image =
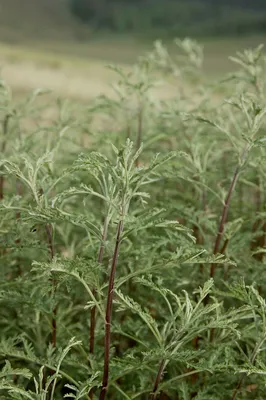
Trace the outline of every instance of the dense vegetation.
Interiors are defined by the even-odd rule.
[[[186,0],[164,0],[162,5],[162,0],[69,0],[70,7],[74,15],[84,22],[95,28],[102,30],[109,30],[122,33],[128,32],[158,34],[170,37],[174,35],[241,35],[245,34],[266,32],[266,3],[260,0],[252,1],[242,1]]]
[[[239,54],[233,58],[241,70],[217,82],[204,82],[201,73],[203,54],[200,45],[188,40],[177,42],[176,57],[171,57],[161,42],[128,73],[117,67],[111,67],[118,76],[113,97],[102,96],[86,106],[59,100],[52,104],[48,94],[39,89],[22,100],[16,101],[8,84],[1,80],[0,93],[1,140],[0,183],[0,262],[1,266],[0,315],[1,336],[0,349],[0,399],[56,400],[64,398],[83,399],[180,399],[184,400],[265,399],[266,351],[265,255],[266,251],[265,194],[266,187],[265,138],[265,95],[266,59],[260,48]],[[176,97],[162,101],[155,96],[155,87],[169,79],[176,88]]]

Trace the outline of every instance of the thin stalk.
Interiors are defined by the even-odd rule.
[[[11,116],[10,114],[7,114],[4,119],[3,124],[3,139],[1,149],[1,153],[4,154],[6,148],[7,142],[8,127]],[[4,197],[4,177],[2,176],[0,176],[0,199],[1,201]]]
[[[245,162],[248,156],[248,154],[252,146],[249,144],[247,144],[244,149],[242,153],[240,158],[240,162],[237,166],[233,175],[233,177],[230,185],[228,191],[222,212],[218,231],[217,236],[215,242],[213,253],[215,255],[219,252],[221,241],[223,237],[224,229],[228,214],[229,210],[230,202],[238,179],[240,174],[241,169],[241,165]],[[210,277],[214,277],[214,276],[216,269],[216,264],[211,264],[210,269]]]
[[[196,244],[199,245],[203,245],[204,243],[204,239],[199,230],[198,226],[195,226],[194,229],[194,235],[196,238]],[[198,350],[199,346],[200,337],[199,336],[195,336],[192,341],[192,345],[194,349]],[[194,384],[195,384],[196,380],[197,380],[198,376],[197,374],[193,375],[192,376],[191,383]],[[204,264],[200,264],[199,266],[200,270],[200,274],[202,275],[204,271]]]
[[[169,385],[169,383],[176,382],[174,381],[181,380],[196,373],[202,372],[201,370],[197,370],[195,371],[191,371],[178,376],[176,376],[173,378],[169,379],[166,383],[161,385],[162,388],[167,385],[168,387]],[[132,400],[135,399],[139,399],[141,395],[148,393],[147,389],[142,391],[135,394],[131,397]]]
[[[256,183],[257,187],[255,191],[254,201],[256,205],[256,211],[258,214],[261,210],[261,206],[262,202],[261,195],[260,181],[259,176],[256,180]],[[261,221],[260,219],[256,219],[253,226],[252,231],[252,233],[256,233],[256,232],[258,229]],[[256,241],[257,240],[255,240],[251,242],[251,250],[253,250],[255,249],[257,244]]]
[[[141,103],[139,107],[138,120],[138,126],[137,137],[136,146],[136,150],[137,152],[140,148],[142,140],[143,130],[143,112],[142,105]],[[139,167],[139,158],[137,158],[136,161],[136,167]]]
[[[170,360],[165,359],[163,360],[162,360],[159,366],[158,372],[155,380],[152,393],[151,392],[149,400],[156,400],[158,393],[158,388],[163,376],[165,369],[169,361]],[[172,354],[173,354],[177,351],[180,346],[180,343],[178,343],[173,350]],[[190,375],[196,375],[201,371],[193,371],[195,370],[191,371],[190,372],[187,376]],[[203,332],[205,328],[202,328],[198,333],[198,337],[200,334],[202,330]],[[197,308],[198,307],[200,303],[197,303],[199,304],[195,307]],[[194,312],[196,310],[195,308]]]
[[[23,195],[22,194],[22,188],[21,184],[19,180],[17,180],[16,183],[16,194],[19,196]],[[18,272],[18,275],[21,276],[22,274],[21,264],[20,261],[21,261],[19,256],[17,260],[18,262],[17,268]],[[16,218],[17,222],[17,224],[19,220],[21,215],[19,210],[18,212],[17,210],[16,214]],[[16,244],[19,245],[21,241],[19,238],[16,240]]]
[[[164,360],[162,360],[160,364],[156,378],[154,383],[153,390],[150,396],[150,400],[155,400],[157,396],[157,391],[163,375],[166,364],[166,361]]]
[[[255,221],[252,231],[254,233],[261,229],[263,231],[262,232],[261,236],[257,236],[256,239],[251,242],[251,246],[250,247],[252,251],[258,247],[264,248],[266,244],[266,222],[260,218]],[[263,191],[261,187],[260,186],[260,181],[261,180],[257,179],[257,185],[258,187],[255,194],[256,210],[259,213],[261,210],[261,205],[262,205],[264,201],[263,196]],[[255,259],[261,262],[263,261],[263,253],[253,255]]]
[[[55,254],[54,244],[53,241],[53,228],[51,224],[47,224],[46,227],[47,238],[48,242],[51,259],[51,262],[54,258]],[[52,329],[52,338],[51,342],[53,347],[56,347],[57,334],[56,317],[57,311],[57,307],[55,306],[53,310]],[[57,284],[55,279],[52,279],[53,293],[54,291],[55,293]]]
[[[20,197],[21,195],[22,197],[22,185],[19,179],[17,179],[16,182],[16,195]],[[18,275],[21,276],[22,274],[21,264],[20,261],[20,257],[18,257],[18,267],[17,265]],[[22,136],[21,133],[20,126],[18,126],[18,138],[21,145]],[[16,216],[17,224],[20,219],[21,215],[20,210],[16,211]],[[21,241],[19,238],[16,240],[16,244],[19,245]]]
[[[94,306],[91,311],[90,320],[90,335],[89,350],[90,354],[94,354],[95,342],[95,338],[96,318],[96,306]],[[105,247],[105,243],[107,238],[108,228],[108,217],[105,217],[104,221],[104,225],[102,234],[102,238],[99,250],[98,257],[98,264],[102,264],[103,260],[103,256]],[[92,388],[89,392],[89,399],[93,400],[94,389]],[[94,288],[92,292],[94,297],[96,296],[96,289]]]
[[[118,259],[119,251],[121,242],[121,238],[123,230],[123,222],[122,217],[118,224],[116,238],[116,242],[113,256],[112,260],[111,271],[109,281],[107,303],[106,309],[105,326],[105,337],[104,344],[105,348],[104,355],[104,371],[103,375],[102,386],[99,398],[99,400],[104,400],[107,392],[108,387],[109,373],[110,352],[111,340],[111,325],[113,302],[114,284]]]
[[[224,254],[227,248],[229,241],[229,239],[226,239],[224,242],[224,243],[220,251],[221,254]]]
[[[214,247],[213,254],[216,255],[219,251],[224,231],[225,224],[227,220],[228,213],[231,199],[232,195],[238,179],[240,171],[240,167],[239,164],[235,170],[228,192],[223,208],[221,217],[218,231]],[[210,267],[210,277],[214,277],[215,272],[216,268],[216,264],[212,263]]]
[[[196,225],[195,228],[194,235],[196,238],[196,244],[199,245],[204,245],[204,237],[202,233],[200,232],[199,225]],[[207,190],[203,189],[201,197],[202,209],[204,213],[206,213],[207,205],[207,196],[206,191]],[[200,337],[196,336],[192,341],[192,345],[194,349],[198,350],[199,346]],[[191,380],[192,384],[195,384],[198,378],[198,374],[194,374],[196,375],[192,375]],[[201,263],[199,266],[201,275],[203,275],[204,269],[204,264]],[[202,231],[204,228],[204,226],[202,226]]]
[[[54,259],[55,253],[54,245],[53,240],[53,228],[51,224],[46,224],[45,229],[46,229],[48,245],[51,261]],[[53,311],[52,328],[52,332],[51,343],[53,347],[56,347],[57,337],[57,324],[56,319],[57,311],[57,307],[54,307]],[[57,284],[55,279],[52,279],[52,282],[53,292],[55,292]]]
[[[98,263],[102,265],[103,260],[103,256],[105,247],[105,242],[107,237],[108,227],[108,218],[106,217],[105,216],[104,225],[102,236],[102,239],[98,255]],[[91,312],[91,316],[90,335],[90,353],[93,354],[94,352],[94,348],[95,330],[95,326],[96,318],[95,320],[96,314],[96,306],[94,306]],[[94,287],[93,292],[94,298],[96,294],[96,290]]]
[[[45,227],[46,232],[47,236],[48,248],[50,253],[50,257],[51,261],[52,261],[55,255],[55,252],[53,238],[53,228],[51,224],[46,224]],[[57,342],[57,323],[56,319],[57,313],[57,307],[55,306],[53,310],[52,325],[51,340],[51,344],[55,349]],[[56,281],[53,277],[51,281],[52,283],[52,289],[51,293],[55,293],[57,284],[56,285]],[[50,374],[53,375],[55,372],[55,370],[50,370]],[[49,399],[52,400],[52,395],[53,394],[49,393]],[[44,376],[44,383],[46,380],[46,376]]]

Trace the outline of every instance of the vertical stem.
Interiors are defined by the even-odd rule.
[[[22,194],[22,188],[21,184],[19,180],[17,180],[16,183],[16,194],[19,196],[23,195]],[[20,261],[20,257],[18,257],[18,264],[17,266],[18,274],[20,277],[22,273]],[[18,210],[16,213],[16,217],[17,223],[20,218],[20,213]],[[19,245],[20,241],[19,237],[16,241],[16,244]]]
[[[8,126],[9,120],[11,117],[11,115],[7,113],[3,121],[3,139],[1,149],[2,156],[3,156],[6,148],[7,140],[6,138],[8,133]],[[0,201],[3,200],[4,196],[4,176],[1,176],[0,174]],[[2,251],[0,251],[0,256],[4,256],[6,254],[6,250],[4,247]]]
[[[199,245],[204,245],[204,238],[200,231],[199,227],[199,223],[198,225],[195,224],[193,228],[193,232],[194,236],[196,239],[196,244]],[[206,213],[207,203],[207,198],[206,191],[204,188],[203,190],[200,197],[201,207],[200,207],[204,213],[205,211]],[[200,264],[200,272],[203,273],[204,268],[204,264]],[[193,195],[196,196],[196,190],[195,192],[193,187]],[[202,231],[204,229],[203,225],[202,227]],[[200,178],[196,179],[200,181]],[[196,221],[199,222],[199,219]]]
[[[255,248],[257,247],[265,247],[266,243],[266,222],[262,219],[260,218],[255,221],[252,231],[254,233],[259,230],[263,230],[261,236],[257,236],[256,239],[251,242],[251,247],[250,245],[251,250],[257,249]],[[260,181],[261,180],[257,179],[257,183],[258,187],[255,194],[256,207],[256,211],[259,213],[261,210],[261,206],[264,202],[263,195],[263,191],[260,186]],[[263,261],[263,253],[253,255],[255,259],[261,262]]]
[[[53,241],[53,228],[51,224],[47,224],[45,227],[47,235],[47,238],[50,255],[51,261],[52,261],[55,255],[55,251]],[[55,346],[56,348],[57,336],[57,326],[56,321],[57,307],[55,306],[53,310],[52,329],[52,337],[51,342],[54,348]],[[52,279],[53,292],[55,292],[56,288],[56,280]]]
[[[89,350],[90,354],[94,354],[95,341],[95,337],[96,317],[96,306],[94,306],[91,311],[90,322],[90,335]],[[98,264],[102,264],[103,260],[103,256],[105,247],[105,242],[107,238],[108,226],[108,217],[105,217],[104,221],[104,225],[102,234],[102,238],[99,250],[98,257]],[[89,399],[93,399],[94,390],[92,388],[89,393]],[[94,297],[96,294],[96,290],[94,287],[93,292]]]
[[[3,139],[1,148],[1,152],[2,154],[5,152],[7,141],[6,139],[8,131],[8,124],[11,117],[11,115],[9,114],[7,114],[4,119],[3,124]],[[2,176],[0,176],[0,199],[1,201],[4,197],[4,177]]]
[[[164,360],[162,360],[160,364],[156,378],[154,383],[153,390],[153,391],[150,396],[150,400],[156,400],[157,395],[156,391],[157,392],[159,385],[163,375],[166,364],[166,361]]]
[[[45,227],[46,232],[47,236],[48,248],[50,253],[50,257],[51,261],[52,261],[55,255],[55,252],[53,240],[53,228],[51,224],[46,224]],[[52,324],[51,341],[52,346],[55,348],[57,343],[57,324],[56,319],[57,311],[57,307],[55,306],[53,310]],[[56,281],[53,277],[51,281],[52,283],[52,289],[51,293],[54,293],[56,290]],[[48,400],[52,400],[51,398],[51,394],[49,391],[48,396]],[[50,370],[51,377],[54,373],[56,372],[54,370]],[[44,374],[44,382],[46,382],[46,374]],[[41,189],[39,194],[43,194],[43,190]]]
[[[20,197],[21,195],[22,197],[22,185],[19,179],[17,179],[16,182],[16,195]],[[18,257],[18,266],[17,264],[18,275],[21,276],[22,272],[20,260],[20,257]],[[22,139],[21,130],[19,124],[18,125],[18,135],[19,143],[21,144]],[[20,218],[20,216],[21,216],[19,211],[17,211],[16,213],[16,217],[17,223]],[[16,241],[16,244],[19,245],[20,241],[19,237]]]
[[[257,188],[256,188],[254,200],[256,205],[256,212],[258,212],[259,213],[261,209],[261,198],[260,181],[258,177],[256,180]],[[252,229],[252,233],[256,233],[256,232],[258,229],[261,222],[261,220],[260,219],[256,219]],[[258,239],[256,237],[256,239],[251,241],[250,249],[253,250],[256,248]],[[255,257],[256,259],[256,256]]]
[[[244,374],[240,379],[234,391],[233,395],[232,400],[235,400],[236,399],[240,389],[241,389],[243,383],[245,378]]]
[[[105,333],[105,341],[104,366],[104,370],[102,384],[102,388],[100,394],[99,400],[104,400],[107,392],[108,387],[109,371],[110,354],[111,336],[111,321],[112,317],[113,297],[113,293],[116,270],[117,265],[120,246],[123,229],[123,222],[121,218],[120,220],[117,229],[116,242],[112,262],[110,275],[109,280],[108,293],[106,310]]]
[[[142,105],[140,102],[138,117],[138,127],[137,138],[136,147],[136,151],[138,151],[141,145],[143,130],[143,112]],[[136,162],[136,167],[139,167],[139,159],[137,159]]]
[[[232,195],[233,192],[239,176],[240,171],[240,167],[238,165],[233,176],[223,208],[219,226],[218,232],[215,243],[213,253],[215,255],[219,252],[221,241],[223,236],[225,223],[226,223],[229,209],[229,207]],[[216,266],[215,264],[211,264],[210,271],[210,277],[214,277]]]

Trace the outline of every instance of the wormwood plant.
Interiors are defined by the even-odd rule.
[[[241,69],[215,82],[206,81],[202,72],[203,48],[192,40],[176,41],[176,55],[157,42],[153,50],[139,61],[130,73],[112,66],[119,79],[113,90],[117,97],[100,97],[87,106],[55,100],[52,116],[46,93],[39,89],[17,102],[6,82],[1,82],[0,95],[1,133],[0,190],[1,335],[0,350],[1,369],[0,380],[1,399],[30,399],[53,400],[65,398],[80,399],[195,399],[199,400],[228,399],[264,399],[265,387],[265,251],[266,247],[265,198],[265,58],[262,47],[236,54],[232,59]],[[176,88],[174,96],[160,96],[156,83],[168,82]],[[104,127],[107,116],[108,128]]]

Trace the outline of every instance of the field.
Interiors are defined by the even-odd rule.
[[[60,42],[43,41],[36,43],[29,41],[27,45],[16,45],[0,44],[0,63],[2,77],[7,80],[12,88],[18,93],[34,89],[39,86],[52,90],[56,95],[85,100],[91,99],[101,93],[110,93],[110,84],[114,79],[114,74],[105,67],[109,64],[118,64],[129,70],[131,65],[138,60],[139,56],[144,54],[152,48],[152,43],[141,43],[136,40],[114,38],[110,39],[103,38],[91,41],[86,44],[71,41],[66,45],[66,41]],[[236,51],[240,51],[246,48],[253,48],[265,41],[265,37],[252,37],[252,38],[224,40],[203,40],[205,58],[203,68],[203,72],[207,78],[216,78],[234,70],[235,66],[227,57],[235,55]],[[169,50],[174,54],[176,50],[172,43],[167,43]],[[166,89],[171,91],[171,86]]]
[[[0,127],[0,274],[0,399],[58,400],[63,398],[111,400],[265,400],[266,342],[265,266],[266,236],[265,100],[266,56],[259,44],[265,39],[259,37],[229,41],[205,41],[205,60],[198,42],[188,39],[166,46],[102,38],[85,44],[44,41],[1,45]],[[108,69],[105,64],[117,64]],[[243,52],[247,46],[254,49]]]

